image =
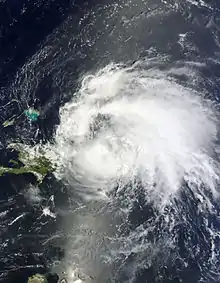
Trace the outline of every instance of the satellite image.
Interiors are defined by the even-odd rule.
[[[72,0],[0,0],[0,9],[0,283],[216,283],[220,283],[220,135],[220,2],[216,0],[107,0],[96,1]]]

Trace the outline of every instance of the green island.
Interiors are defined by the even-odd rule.
[[[45,276],[40,274],[36,274],[28,278],[28,283],[48,283],[48,282]]]
[[[53,165],[51,161],[42,154],[38,155],[31,154],[31,152],[22,145],[20,144],[12,144],[7,147],[18,152],[18,160],[14,160],[12,159],[8,162],[12,165],[9,167],[0,166],[0,176],[2,176],[6,174],[14,174],[18,175],[22,174],[29,173],[33,174],[37,179],[38,182],[41,183],[47,174],[52,172],[55,170],[55,166]]]

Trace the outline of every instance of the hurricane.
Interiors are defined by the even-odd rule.
[[[55,136],[57,149],[67,174],[74,176],[77,182],[82,185],[82,192],[88,188],[94,193],[107,195],[119,181],[123,185],[135,178],[139,178],[153,198],[161,194],[161,202],[178,191],[183,181],[187,182],[191,186],[201,187],[202,183],[211,189],[212,193],[216,192],[216,182],[218,178],[218,165],[213,157],[217,138],[217,122],[214,106],[201,95],[188,87],[180,85],[172,76],[154,68],[144,70],[145,63],[139,63],[131,67],[127,67],[111,64],[95,73],[84,77],[79,90],[73,96],[73,100],[65,105],[60,111],[61,121]]]
[[[176,248],[175,237],[167,238],[167,231],[173,232],[180,222],[178,203],[182,203],[181,194],[189,191],[199,203],[198,210],[202,213],[212,212],[211,199],[218,199],[219,168],[217,139],[218,131],[218,120],[216,106],[212,101],[206,98],[206,94],[195,90],[195,77],[199,75],[187,64],[184,68],[162,68],[156,64],[158,59],[144,59],[129,65],[111,63],[103,68],[82,76],[78,90],[72,94],[72,99],[60,109],[60,123],[57,129],[52,147],[59,165],[57,176],[69,184],[74,192],[82,198],[88,206],[101,207],[110,206],[108,213],[113,213],[116,222],[120,223],[119,227],[128,220],[137,204],[143,207],[152,207],[153,215],[148,215],[145,224],[135,227],[135,230],[115,232],[111,236],[107,236],[110,253],[106,251],[102,254],[99,249],[93,253],[95,258],[97,255],[113,264],[123,255],[125,258],[132,254],[142,258],[144,252],[148,263],[141,262],[142,267],[151,263],[160,255],[165,261],[169,261],[168,254]],[[78,255],[79,266],[86,270],[87,266],[83,258],[82,247],[72,246],[69,242],[67,249]],[[96,230],[97,223],[92,222],[92,217],[80,217],[81,224]],[[154,240],[150,239],[150,234],[156,229],[162,229]],[[97,220],[102,217],[97,213],[96,220],[104,226],[111,225],[105,220]],[[185,81],[181,83],[179,78],[186,71]],[[87,244],[91,241],[91,236],[87,234]],[[127,282],[133,282],[133,275]],[[113,230],[118,230],[117,224]],[[119,214],[122,218],[118,220]]]

